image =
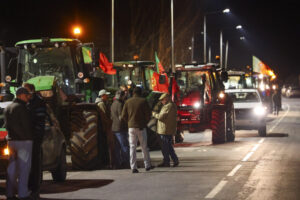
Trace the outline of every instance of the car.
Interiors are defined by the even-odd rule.
[[[60,131],[58,122],[53,116],[52,112],[50,108],[47,109],[48,117],[46,118],[45,131],[42,144],[42,152],[40,156],[42,157],[42,163],[43,171],[50,171],[52,175],[53,180],[57,182],[61,182],[65,181],[67,174],[66,149],[66,141],[64,136],[62,132]],[[7,132],[5,128],[0,128],[0,178],[5,178],[7,165],[8,165],[8,159],[10,151],[8,147],[6,138]],[[11,102],[0,102],[0,124],[3,124],[3,110]]]
[[[292,97],[299,97],[300,95],[300,87],[296,86],[291,86],[289,87],[288,87],[285,94],[287,95],[285,96],[289,98]]]
[[[234,103],[234,108],[236,120],[235,121],[235,126],[236,130],[242,130],[240,129],[247,130],[258,130],[259,137],[260,136],[266,136],[266,123],[267,109],[264,105],[262,101],[262,99],[258,90],[256,89],[230,89],[225,91],[232,99]]]

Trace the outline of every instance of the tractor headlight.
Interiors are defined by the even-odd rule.
[[[6,147],[3,151],[3,155],[8,156],[10,155],[10,151],[8,147]]]
[[[41,96],[45,98],[49,98],[53,96],[53,91],[51,90],[43,90],[45,91],[40,91]]]
[[[264,115],[266,112],[266,108],[262,106],[258,106],[254,108],[254,114],[260,116]]]
[[[219,98],[223,99],[225,97],[225,93],[224,92],[220,92],[219,94]]]
[[[201,102],[195,102],[193,105],[193,106],[195,109],[199,109],[201,105]]]

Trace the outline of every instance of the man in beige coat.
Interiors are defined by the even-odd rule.
[[[176,154],[172,145],[172,136],[176,134],[177,113],[177,109],[175,104],[170,100],[170,98],[169,94],[165,93],[158,99],[162,101],[163,106],[159,113],[154,112],[153,111],[152,116],[158,119],[157,126],[157,132],[160,136],[162,143],[162,153],[164,158],[162,163],[157,166],[160,167],[170,167],[170,157],[172,158],[173,162],[173,167],[174,167],[178,166],[179,162],[178,158]]]

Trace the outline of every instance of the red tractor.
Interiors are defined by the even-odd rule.
[[[227,72],[222,72],[218,70],[216,65],[205,65],[193,64],[187,65],[176,65],[176,78],[179,88],[179,93],[177,93],[178,119],[178,134],[182,134],[183,131],[196,132],[204,131],[206,129],[212,129],[212,140],[213,144],[223,143],[227,141],[234,141],[235,137],[235,119],[233,102],[229,96],[224,91],[224,86],[222,82],[227,80]]]

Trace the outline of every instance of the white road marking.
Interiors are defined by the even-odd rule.
[[[212,189],[214,190],[211,190],[209,194],[207,194],[205,198],[208,199],[214,198],[222,189],[227,183],[229,181],[225,181],[223,180],[219,182],[218,185],[217,185]]]
[[[287,111],[285,113],[277,122],[270,130],[269,128],[269,132],[272,132],[278,125],[283,119],[284,118],[285,118],[288,113],[290,109],[290,107],[287,103]]]
[[[241,164],[237,165],[227,176],[234,176],[235,174],[242,166]]]
[[[264,142],[265,139],[263,138],[257,143],[261,143],[260,144]]]
[[[243,159],[242,161],[245,162],[251,157],[254,152],[249,152]]]
[[[253,147],[251,151],[254,152],[257,150],[260,145],[260,143],[257,144]]]

